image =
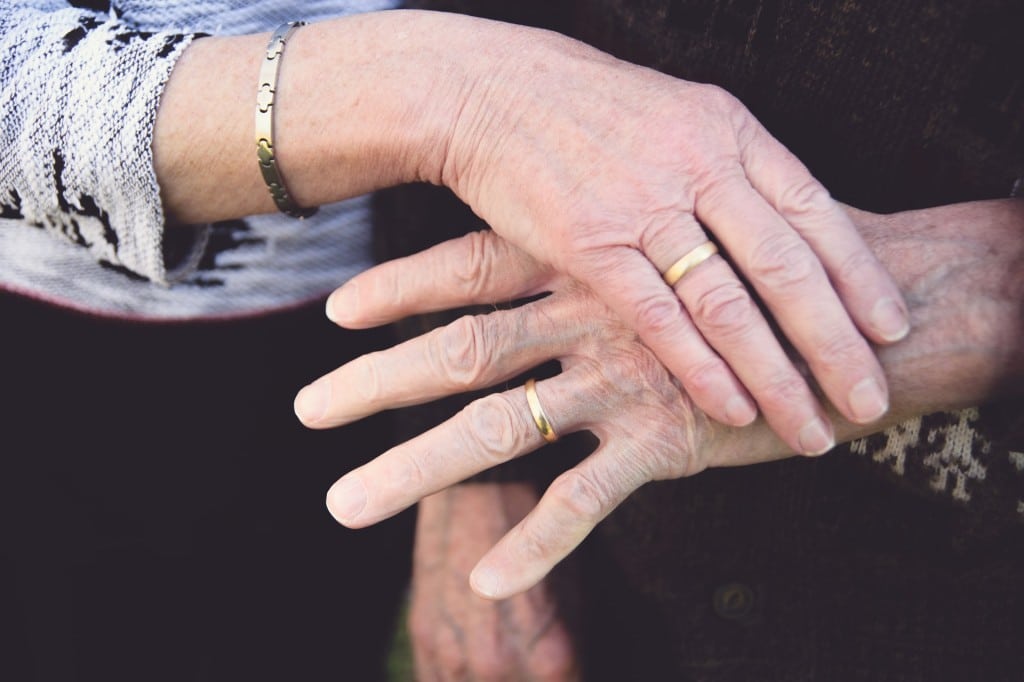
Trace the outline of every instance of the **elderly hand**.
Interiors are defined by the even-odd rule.
[[[729,263],[720,256],[696,251],[712,234],[760,296],[784,334],[807,363],[820,388],[843,416],[859,424],[880,419],[888,406],[887,383],[866,338],[882,344],[902,339],[909,329],[904,303],[894,282],[862,240],[851,221],[796,158],[769,134],[740,102],[719,88],[683,81],[620,61],[563,37],[526,29],[500,46],[512,56],[472,91],[457,123],[441,181],[453,188],[495,231],[536,258],[586,285],[651,348],[702,410],[717,421],[738,426],[754,421],[758,406],[769,424],[793,450],[809,454],[826,452],[835,442],[829,419]],[[660,276],[689,254],[697,265],[670,287]]]
[[[596,452],[555,480],[535,508],[488,552],[471,576],[476,592],[491,598],[506,597],[530,588],[577,545],[599,521],[635,489],[650,480],[691,475],[709,466],[747,462],[755,451],[743,438],[751,429],[734,430],[714,423],[697,410],[682,388],[626,325],[584,286],[540,264],[493,233],[481,232],[448,242],[417,255],[382,265],[355,278],[334,295],[338,322],[349,327],[373,326],[416,313],[525,296],[550,289],[554,294],[515,309],[462,319],[391,349],[357,358],[318,381],[318,390],[306,388],[297,398],[296,407],[307,425],[322,428],[343,424],[385,409],[425,402],[445,395],[494,385],[554,357],[562,363],[563,373],[536,384],[538,397],[557,434],[589,429],[602,441]],[[447,422],[387,452],[342,478],[327,496],[330,510],[341,523],[354,528],[373,524],[430,495],[498,463],[536,449],[545,443],[535,423],[522,386],[477,400]],[[478,264],[473,278],[463,277],[466,262]],[[309,401],[317,395],[328,399],[316,406]]]
[[[490,233],[476,233],[363,273],[336,293],[336,318],[347,327],[370,327],[412,314],[554,291],[551,295],[513,310],[466,318],[390,349],[362,357],[317,380],[298,395],[295,406],[309,427],[326,428],[355,420],[380,410],[418,403],[463,390],[493,385],[554,357],[562,361],[563,373],[536,385],[539,399],[557,434],[587,428],[600,437],[599,449],[555,480],[535,508],[484,557],[471,576],[471,583],[482,596],[505,597],[529,588],[578,543],[603,516],[646,480],[691,474],[710,466],[736,465],[785,457],[792,453],[762,422],[742,429],[725,427],[705,418],[637,337],[585,288],[543,266]],[[1024,290],[1024,201],[1007,200],[961,204],[883,216],[847,209],[912,302],[915,332],[908,340],[879,354],[892,381],[894,406],[885,419],[889,425],[907,417],[973,405],[1009,391],[1019,393],[1024,369],[1022,297]],[[478,400],[448,421],[344,476],[328,493],[328,508],[341,523],[353,527],[368,526],[463,478],[544,444],[522,386]],[[840,436],[849,439],[881,429],[836,420]]]
[[[529,680],[563,682],[578,679],[579,673],[570,636],[560,616],[559,606],[546,581],[502,603],[480,598],[466,588],[470,571],[481,556],[537,503],[537,495],[530,485],[509,483],[477,483],[456,486],[421,500],[418,514],[409,623],[417,678],[420,682],[463,680]]]

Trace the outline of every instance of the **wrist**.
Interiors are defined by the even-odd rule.
[[[478,41],[475,52],[481,66],[469,81],[448,145],[440,177],[435,182],[449,188],[493,226],[497,213],[494,197],[503,195],[526,178],[532,183],[544,169],[524,167],[528,162],[547,157],[556,150],[542,145],[540,138],[552,134],[562,108],[559,101],[569,86],[567,79],[582,79],[589,62],[607,63],[617,61],[591,47],[553,31],[531,27],[481,20],[487,27],[476,36],[486,38]],[[543,145],[553,142],[545,137]],[[521,205],[516,210],[529,209]]]
[[[866,238],[895,277],[909,303],[916,339],[881,351],[888,374],[903,375],[908,388],[905,403],[913,414],[969,406],[1015,391],[1024,372],[1024,361],[1019,340],[1024,330],[1024,267],[1024,202],[1017,200],[971,202],[875,217],[862,223]]]
[[[487,66],[474,52],[474,45],[483,39],[481,23],[495,28],[502,25],[439,12],[392,11],[358,15],[305,26],[291,37],[283,56],[274,106],[275,155],[293,197],[301,207],[336,201],[400,183],[421,180],[439,182],[457,117],[472,83]],[[257,79],[269,34],[198,39],[184,53],[172,73],[161,100],[153,140],[154,162],[168,219],[193,224],[276,210],[258,170],[253,124]]]

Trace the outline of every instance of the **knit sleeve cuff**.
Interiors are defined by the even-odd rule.
[[[900,483],[930,496],[942,498],[984,519],[1005,522],[1024,522],[1024,421],[1019,410],[1019,402],[1011,401],[1007,403],[989,405],[916,417],[877,434],[854,441],[842,447]]]
[[[87,249],[95,259],[112,267],[125,269],[154,282],[166,284],[189,271],[199,257],[204,229],[197,227],[184,251],[178,239],[178,256],[169,268],[165,261],[163,209],[153,163],[151,146],[158,101],[177,59],[197,34],[139,31],[111,16],[74,9],[47,11],[21,7],[0,18],[0,103],[5,115],[0,137],[5,153],[0,158],[0,209],[5,217],[16,218]]]

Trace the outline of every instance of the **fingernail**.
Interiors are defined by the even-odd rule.
[[[725,411],[726,417],[731,425],[740,427],[748,425],[756,419],[757,415],[757,408],[751,401],[744,396],[739,395],[735,395],[726,402]]]
[[[345,320],[352,320],[358,311],[359,297],[358,284],[350,281],[332,293],[326,303],[326,315],[328,319],[336,324],[343,324]]]
[[[314,424],[323,418],[327,412],[331,391],[330,382],[325,379],[321,379],[301,389],[295,399],[293,406],[295,413],[302,422],[308,424]]]
[[[366,490],[358,476],[346,476],[339,480],[330,490],[327,497],[327,507],[334,518],[343,525],[349,525],[355,521],[365,507],[367,501]]]
[[[879,335],[888,342],[896,342],[906,337],[910,330],[909,320],[906,311],[897,301],[891,298],[884,298],[876,303],[872,312],[871,323]]]
[[[819,455],[824,453],[834,447],[834,438],[831,427],[819,418],[815,418],[803,427],[799,433],[798,438],[802,452],[807,455]]]
[[[863,423],[872,422],[884,415],[888,408],[888,401],[885,393],[875,378],[868,377],[856,384],[849,394],[848,398],[850,410],[856,422]]]
[[[471,573],[470,580],[472,588],[480,595],[492,599],[498,596],[501,585],[500,577],[496,572],[491,569],[485,568],[477,568]]]

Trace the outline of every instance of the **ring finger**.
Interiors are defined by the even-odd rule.
[[[521,386],[504,392],[492,394],[473,402],[453,417],[436,427],[386,452],[340,479],[328,492],[327,506],[336,520],[349,527],[363,527],[374,524],[399,512],[429,495],[503,462],[533,451],[545,443],[528,400],[525,387]],[[551,425],[558,434],[579,430],[584,424],[597,418],[592,405],[580,400],[582,373],[569,371],[536,384],[537,396]]]
[[[754,397],[770,426],[798,453],[819,454],[834,446],[834,436],[830,422],[804,378],[792,363],[746,288],[723,258],[717,255],[709,258],[677,281],[674,288],[703,335],[730,365]],[[757,349],[757,362],[750,362],[751,349]]]
[[[645,252],[680,298],[701,335],[729,366],[752,396],[775,431],[797,452],[808,454],[825,452],[834,444],[831,425],[807,383],[788,357],[746,288],[717,250],[705,247],[711,243],[696,221],[692,220],[692,229],[665,229],[655,234],[645,247]],[[696,396],[684,378],[684,385],[697,402]],[[757,359],[751,357],[751,350],[757,351]]]

